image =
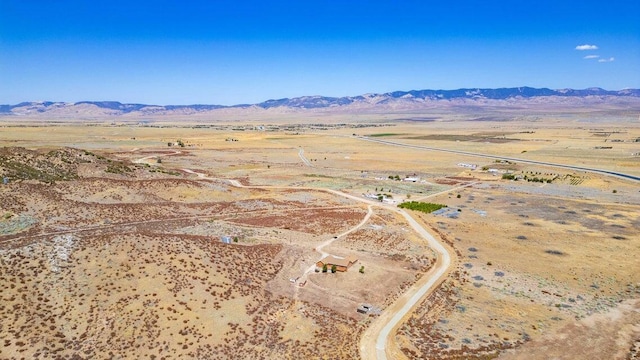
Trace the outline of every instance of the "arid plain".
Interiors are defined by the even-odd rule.
[[[295,114],[237,117],[233,121],[109,119],[45,122],[38,119],[3,119],[0,125],[0,175],[8,180],[0,188],[0,358],[269,358],[314,359],[359,358],[367,328],[383,317],[412,285],[430,276],[438,255],[396,210],[402,201],[422,201],[447,205],[446,210],[428,214],[407,210],[410,215],[448,249],[452,259],[444,279],[395,327],[387,343],[387,353],[397,358],[426,359],[499,358],[637,358],[640,346],[640,182],[611,175],[542,164],[562,164],[640,176],[640,125],[636,114],[602,110],[597,112],[543,113],[495,118],[457,118],[449,113],[435,119],[417,114],[352,116],[331,114]],[[346,272],[315,272],[314,265],[325,254],[358,259]],[[374,309],[365,315],[355,309],[367,303]]]

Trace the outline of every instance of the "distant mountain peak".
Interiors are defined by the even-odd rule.
[[[512,88],[465,88],[450,90],[421,90],[397,91],[379,94],[375,93],[369,93],[357,96],[329,97],[318,95],[313,95],[290,98],[271,99],[257,104],[244,104],[231,106],[213,105],[165,105],[129,104],[116,101],[84,101],[72,103],[44,101],[26,102],[14,105],[0,105],[0,114],[9,115],[29,115],[41,113],[54,113],[64,115],[67,109],[69,113],[74,114],[71,109],[89,108],[84,110],[95,116],[115,116],[133,113],[143,115],[181,114],[186,115],[216,110],[226,108],[260,108],[264,109],[279,108],[302,109],[318,109],[351,106],[357,107],[361,106],[372,107],[393,104],[400,106],[411,104],[417,107],[421,104],[445,101],[493,101],[526,99],[548,97],[584,98],[589,97],[623,97],[640,98],[640,89],[627,89],[611,91],[596,87],[579,90],[567,88],[554,90],[547,88],[534,88],[525,86]]]

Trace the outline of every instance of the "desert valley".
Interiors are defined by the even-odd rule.
[[[0,320],[0,359],[186,358],[211,359],[510,359],[587,358],[636,359],[640,357],[640,100],[637,91],[620,95],[600,94],[475,97],[429,100],[425,94],[372,95],[346,100],[319,98],[284,99],[259,106],[179,108],[130,106],[114,103],[34,103],[3,107],[0,116]]]

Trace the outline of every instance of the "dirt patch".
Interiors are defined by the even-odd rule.
[[[1,287],[0,318],[13,320],[0,323],[3,345],[0,357],[97,357],[113,355],[218,358],[237,356],[244,358],[315,357],[319,354],[337,358],[356,358],[358,338],[365,325],[356,315],[353,305],[362,301],[350,299],[348,307],[336,306],[352,289],[335,286],[328,302],[318,302],[311,294],[294,299],[290,279],[296,268],[306,268],[315,261],[314,245],[322,240],[320,236],[340,232],[358,224],[366,214],[364,207],[325,192],[232,188],[226,182],[166,177],[150,179],[136,172],[125,177],[100,177],[95,174],[71,181],[48,184],[30,181],[13,182],[0,188],[3,217],[0,221],[0,279]],[[377,276],[396,272],[401,263],[386,261],[384,271],[371,266],[365,275],[352,268],[349,283],[356,283],[364,276],[372,283],[379,283]],[[390,288],[375,292],[382,302],[394,291],[400,292],[402,288],[390,283]],[[222,244],[222,235],[231,235],[238,243]],[[415,278],[415,273],[407,272],[405,282]],[[361,257],[366,265],[376,263]]]
[[[291,212],[292,211],[276,214],[261,214],[251,213],[241,217],[233,218],[228,221],[235,223],[262,227],[285,228],[312,234],[335,233],[341,229],[358,224],[367,212],[361,209],[308,209]]]
[[[484,187],[462,189],[460,199],[447,194],[433,200],[461,208],[456,218],[438,215],[419,215],[428,223],[435,223],[433,231],[451,238],[450,244],[457,249],[460,262],[459,277],[451,277],[434,296],[425,301],[399,333],[399,342],[405,354],[412,358],[480,358],[499,355],[508,349],[516,349],[542,334],[552,333],[578,319],[606,312],[623,300],[636,296],[637,275],[627,270],[634,262],[630,231],[639,231],[632,224],[635,205],[598,203],[577,199],[557,198],[517,191],[502,193],[496,189],[488,190]],[[617,254],[614,264],[601,260],[613,252]],[[543,189],[555,193],[564,187],[546,185]],[[617,241],[613,236],[626,238]]]
[[[454,207],[458,216],[423,215],[424,222],[455,250],[460,264],[431,303],[427,301],[395,337],[409,355],[419,358],[430,357],[489,357],[521,347],[519,341],[534,341],[595,314],[605,313],[626,299],[637,297],[637,248],[639,192],[635,183],[577,171],[567,172],[536,165],[498,163],[458,154],[370,143],[351,134],[364,132],[406,134],[410,136],[459,134],[498,138],[497,129],[507,128],[525,141],[438,141],[439,148],[615,170],[638,175],[635,138],[640,137],[640,128],[626,114],[522,115],[520,110],[497,121],[451,121],[461,117],[447,115],[435,122],[382,124],[378,115],[365,118],[375,124],[375,130],[344,125],[353,118],[313,115],[341,126],[333,128],[321,126],[269,127],[265,132],[236,124],[192,128],[181,121],[166,127],[131,126],[125,137],[108,124],[56,126],[3,128],[3,142],[49,151],[79,144],[125,165],[150,155],[163,155],[161,165],[154,159],[131,167],[131,172],[116,164],[110,173],[101,161],[77,163],[78,180],[45,184],[32,178],[0,186],[0,215],[9,214],[0,238],[1,258],[3,282],[0,305],[10,321],[0,321],[2,358],[66,355],[83,355],[89,337],[105,351],[93,357],[110,357],[106,343],[129,354],[215,358],[237,345],[239,357],[258,358],[356,358],[358,337],[370,319],[354,312],[360,301],[386,304],[418,276],[432,254],[388,214],[376,213],[366,225],[326,248],[336,255],[357,255],[358,265],[343,274],[311,274],[304,288],[291,281],[321,257],[313,248],[361,220],[366,207],[326,192],[236,188],[227,180],[240,178],[242,184],[333,188],[358,196],[384,188],[395,200],[420,198],[446,190],[449,185],[434,186],[425,180],[441,179],[454,186],[478,181],[473,187],[442,193],[428,200]],[[522,174],[553,174],[559,177],[550,184],[505,181],[479,169],[461,168],[460,163],[516,170]],[[588,135],[592,126],[611,131],[625,127],[624,140],[606,151],[594,150],[604,140]],[[189,147],[190,156],[166,156],[167,142],[182,138]],[[426,182],[410,183],[387,181],[392,174],[415,174]],[[191,169],[221,180],[201,180],[180,170]],[[218,246],[222,235],[237,236],[240,242]],[[275,121],[291,121],[300,114],[278,114]],[[314,167],[307,167],[298,156],[301,147]],[[406,145],[424,145],[425,140],[404,139]],[[150,301],[154,292],[164,297],[156,306]],[[86,292],[81,289],[97,289],[93,282],[108,291]],[[40,255],[24,253],[27,248],[38,249]],[[630,349],[626,339],[617,349]],[[607,337],[591,332],[585,338]],[[244,248],[267,253],[265,258]],[[546,250],[559,251],[566,255],[548,254]],[[257,265],[245,264],[245,256]]]
[[[624,301],[606,313],[593,315],[580,321],[569,324],[539,339],[531,341],[518,349],[505,352],[499,359],[509,360],[514,359],[568,359],[583,358],[634,359],[639,357],[640,331],[640,300]]]

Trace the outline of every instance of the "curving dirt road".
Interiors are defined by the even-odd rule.
[[[135,160],[134,159],[133,163],[140,164],[145,163],[147,159],[148,160],[153,159],[159,159],[160,157],[176,155],[181,154],[181,150],[180,152],[179,150],[172,153],[166,153],[146,156]],[[132,152],[139,149],[135,149],[131,150]]]
[[[329,192],[344,197],[368,204],[369,211],[361,223],[338,236],[325,242],[316,248],[321,254],[326,255],[321,249],[341,237],[363,226],[368,220],[372,213],[372,206],[382,207],[403,215],[412,228],[425,239],[438,256],[435,265],[379,316],[372,323],[362,336],[360,344],[361,359],[396,359],[405,357],[396,346],[390,346],[392,342],[390,337],[394,334],[397,327],[401,322],[420,301],[431,292],[443,281],[451,263],[451,256],[445,247],[440,243],[419,223],[406,211],[395,206],[374,201],[331,189],[298,187],[262,186],[246,186],[236,180],[230,179],[229,183],[234,186],[247,188],[294,189],[308,189]],[[473,183],[447,190],[442,192],[421,197],[423,199],[472,185]],[[203,179],[218,180],[188,169],[182,169],[186,172],[194,174]],[[314,270],[315,264],[307,270],[303,276]]]
[[[430,233],[404,210],[398,210],[416,231],[428,241],[429,246],[439,255],[433,267],[390,306],[370,325],[361,338],[360,351],[361,359],[396,359],[405,357],[397,347],[389,346],[390,341],[397,327],[401,322],[420,301],[440,284],[444,278],[451,263],[451,257],[445,247],[438,242]]]
[[[313,167],[313,166],[309,160],[304,156],[304,149],[302,148],[300,148],[298,154],[298,155],[302,161],[303,161],[306,166]]]
[[[330,254],[324,251],[323,252],[323,248],[329,245],[352,232],[356,231],[366,224],[372,215],[373,211],[372,205],[369,205],[367,213],[361,222],[348,230],[334,237],[333,237],[317,246],[315,250],[321,254],[320,260]],[[304,274],[301,276],[300,281],[304,281],[307,275],[315,270],[315,263],[305,270]]]
[[[450,256],[446,249],[420,224],[407,212],[393,205],[378,202],[332,189],[307,187],[273,186],[249,186],[241,184],[238,180],[226,179],[232,186],[242,188],[279,189],[304,189],[327,192],[363,203],[368,204],[368,212],[360,223],[335,237],[328,240],[319,245],[316,249],[322,256],[329,255],[322,249],[335,241],[360,228],[368,222],[373,213],[373,206],[394,211],[404,216],[408,223],[428,242],[430,247],[439,255],[433,267],[402,295],[375,320],[361,337],[360,351],[362,359],[382,359],[403,357],[398,348],[390,345],[390,336],[394,335],[394,330],[408,313],[417,305],[420,300],[437,286],[443,279],[451,262]],[[56,231],[34,236],[41,236],[74,233],[121,226],[126,224],[118,224],[91,226],[70,230]],[[181,169],[185,172],[196,175],[199,179],[212,180],[225,180],[217,178],[209,177],[205,174],[188,169]],[[149,220],[129,222],[125,225],[132,225],[166,221],[167,219],[160,220]],[[200,218],[201,217],[209,217],[210,215],[180,217],[171,220]],[[315,270],[315,263],[303,273],[303,277]],[[159,156],[155,155],[139,159],[135,162],[141,162]],[[17,237],[2,242],[15,241],[23,237]],[[439,193],[426,196],[422,198],[438,195]],[[471,183],[460,187],[471,186]],[[456,189],[448,189],[452,191]]]

